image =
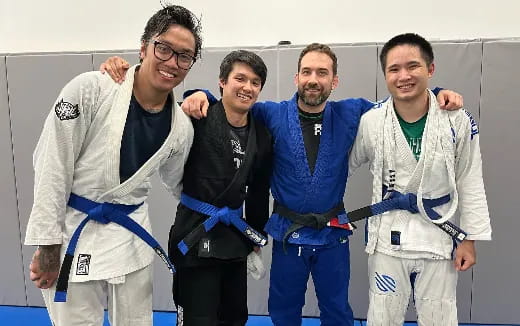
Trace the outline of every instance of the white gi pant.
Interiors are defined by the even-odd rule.
[[[51,288],[42,290],[46,306],[54,326],[102,326],[104,317],[104,302],[107,302],[110,326],[152,326],[152,263],[149,266],[126,275],[108,280],[97,280],[93,281],[68,283],[67,302],[53,302],[56,284]]]
[[[456,289],[458,275],[452,261],[447,259],[409,259],[391,256],[376,252],[369,256],[368,262],[369,278],[369,308],[367,316],[367,326],[403,326],[411,292],[413,291],[413,297],[418,318],[417,322],[419,326],[457,326]]]

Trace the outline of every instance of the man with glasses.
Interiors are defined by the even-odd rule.
[[[140,52],[141,64],[130,68],[127,80],[118,86],[111,78],[96,72],[85,73],[76,77],[63,88],[46,121],[34,154],[35,179],[34,202],[27,229],[25,244],[39,246],[33,257],[30,268],[30,278],[41,291],[54,326],[89,325],[102,326],[104,301],[108,302],[109,321],[112,325],[125,326],[152,325],[152,263],[155,251],[173,272],[173,267],[160,246],[150,234],[151,228],[146,200],[150,189],[150,177],[158,170],[166,187],[174,196],[179,197],[183,171],[193,139],[193,127],[175,101],[172,89],[182,82],[200,53],[201,42],[199,21],[191,12],[181,6],[166,6],[150,18],[144,30]]]

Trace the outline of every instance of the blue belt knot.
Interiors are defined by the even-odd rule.
[[[243,212],[242,206],[236,209],[232,209],[226,206],[221,208],[215,206],[201,201],[190,196],[182,192],[180,202],[189,209],[210,216],[205,221],[189,233],[183,240],[178,243],[179,250],[185,255],[191,247],[192,247],[204,236],[204,232],[208,232],[215,227],[218,222],[222,223],[228,226],[233,226],[254,243],[258,246],[264,246],[267,242],[267,238],[247,224],[247,222],[242,218]]]
[[[406,193],[408,194],[400,194],[402,195],[396,197],[397,201],[397,206],[401,209],[406,210],[412,213],[418,213],[419,211],[417,205],[417,197],[415,194],[411,193]]]

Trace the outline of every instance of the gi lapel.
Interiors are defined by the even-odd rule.
[[[305,191],[307,194],[309,185],[309,183],[304,181],[312,176],[311,175],[305,148],[301,126],[299,117],[297,100],[299,95],[295,95],[291,101],[289,102],[287,116],[289,131],[291,148],[294,156],[294,164],[298,178],[300,179],[300,184],[306,188]]]
[[[177,149],[174,147],[175,141],[179,134],[185,133],[184,127],[180,125],[180,120],[176,118],[177,104],[175,100],[173,92],[170,93],[172,97],[172,115],[170,132],[162,145],[157,152],[152,155],[134,175],[127,179],[124,183],[120,184],[120,174],[119,176],[121,142],[129,107],[133,87],[134,75],[136,66],[134,66],[128,71],[126,80],[124,81],[111,109],[110,118],[109,133],[107,149],[107,158],[105,167],[106,171],[105,185],[107,190],[98,200],[110,200],[109,195],[113,198],[126,196],[138,186],[142,184],[149,175],[155,171],[160,163],[162,157]]]
[[[253,164],[254,158],[257,151],[256,131],[255,124],[252,114],[249,111],[248,116],[248,120],[249,124],[247,145],[244,159],[239,168],[234,175],[231,181],[225,189],[217,196],[213,202],[217,203],[229,193],[235,193],[240,191],[243,186],[244,188],[248,176],[250,171]],[[227,132],[227,144],[229,145],[230,138],[229,131],[229,125],[226,130]],[[225,119],[225,112],[224,117]]]

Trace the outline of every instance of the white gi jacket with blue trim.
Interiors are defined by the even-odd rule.
[[[119,86],[108,76],[95,71],[78,75],[64,87],[46,120],[33,157],[35,172],[34,201],[27,229],[25,245],[41,245],[62,244],[62,257],[72,234],[86,215],[67,206],[67,202],[71,192],[97,202],[107,202],[123,204],[139,204],[145,201],[151,188],[150,178],[158,169],[164,185],[176,198],[180,195],[182,175],[193,139],[193,129],[190,120],[173,99],[171,130],[161,148],[130,178],[121,184],[119,174],[121,141],[133,88],[135,66],[128,71],[126,80]],[[149,265],[153,259],[154,252],[146,243],[124,228],[114,223],[105,224],[89,221],[85,227],[78,242],[70,276],[72,282],[107,279],[127,274]],[[151,227],[146,202],[129,216],[151,233]],[[85,260],[78,265],[78,255],[89,258],[89,266],[84,266]]]
[[[404,193],[410,192],[417,193],[421,188],[424,198],[436,198],[452,193],[452,201],[435,209],[440,215],[448,214],[450,207],[454,202],[460,213],[460,227],[468,233],[467,240],[491,240],[491,226],[482,176],[482,165],[477,124],[466,110],[448,111],[440,110],[434,95],[430,92],[430,107],[424,132],[420,160],[416,161],[401,129],[394,111],[392,98],[383,103],[382,107],[369,111],[362,117],[357,137],[352,150],[349,163],[351,172],[365,162],[370,162],[370,170],[374,177],[372,203],[380,202],[382,198],[382,186],[390,183],[388,170],[393,163],[395,172],[395,190]],[[453,249],[453,242],[449,235],[419,214],[413,214],[404,210],[395,210],[377,216],[369,217],[368,223],[366,251],[370,254],[376,251],[403,258],[439,258],[450,259]],[[391,244],[391,231],[400,232],[400,245]],[[393,154],[392,160],[388,154]]]

